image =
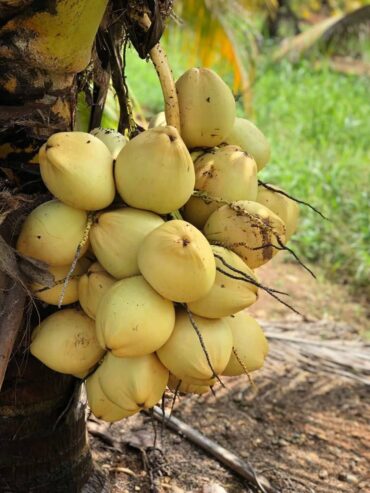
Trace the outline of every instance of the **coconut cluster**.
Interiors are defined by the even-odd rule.
[[[32,291],[42,302],[64,308],[45,318],[33,331],[30,349],[32,354],[53,370],[84,379],[90,408],[96,416],[107,421],[116,421],[157,404],[167,388],[181,392],[201,394],[208,391],[220,377],[248,374],[262,367],[268,351],[268,345],[260,325],[244,311],[257,300],[259,284],[254,269],[264,264],[278,252],[295,230],[298,217],[297,205],[277,189],[258,187],[257,172],[267,164],[270,154],[269,144],[259,129],[246,119],[236,118],[234,98],[229,88],[217,74],[207,69],[190,69],[177,80],[181,127],[180,131],[166,123],[164,114],[156,115],[149,128],[130,140],[115,131],[96,129],[90,133],[66,132],[52,135],[39,151],[39,163],[43,181],[55,198],[35,208],[25,221],[16,246],[22,254],[45,262],[54,278],[54,286],[31,285]]]

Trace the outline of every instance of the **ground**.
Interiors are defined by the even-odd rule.
[[[265,367],[255,375],[254,382],[257,390],[253,390],[246,377],[231,378],[226,381],[226,388],[218,388],[214,397],[211,392],[204,396],[182,396],[175,406],[174,415],[250,463],[256,472],[264,476],[277,491],[293,493],[325,493],[329,492],[370,493],[370,398],[369,386],[326,373],[308,371],[297,365],[295,359],[279,359],[274,340],[271,344],[271,355]],[[113,493],[149,492],[204,493],[211,484],[221,485],[228,493],[256,492],[235,474],[182,437],[166,429],[163,434],[162,455],[149,450],[154,438],[153,421],[149,416],[139,415],[106,428],[102,422],[91,422],[90,427],[94,433],[91,437],[95,459],[108,475]],[[312,322],[304,324],[306,333],[299,336],[320,339],[361,339],[368,329],[365,304],[353,299],[345,286],[334,285],[320,278],[316,282],[298,266],[280,259],[258,270],[260,280],[269,285],[290,292],[294,306]],[[299,322],[300,318],[262,293],[258,302],[249,311],[261,320],[276,321],[290,328]],[[98,438],[99,430],[111,437],[112,441],[103,436]],[[156,425],[160,444],[160,425]],[[150,489],[154,483],[157,489]]]

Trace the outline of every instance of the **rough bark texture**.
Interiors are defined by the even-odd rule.
[[[38,323],[38,314],[35,309],[28,311],[27,290],[27,278],[22,271],[21,261],[13,249],[19,224],[30,211],[20,214],[23,198],[26,204],[46,191],[38,177],[33,187],[33,198],[19,194],[34,178],[31,173],[38,174],[38,167],[35,163],[38,149],[47,138],[55,132],[72,130],[76,108],[77,92],[77,73],[85,69],[90,60],[93,42],[108,0],[38,0],[34,1],[4,1],[0,7],[0,226],[1,246],[0,273],[0,375],[1,381],[10,357],[0,395],[0,493],[101,493],[104,488],[104,479],[94,469],[87,438],[85,406],[80,399],[80,385],[76,378],[53,372],[32,357],[28,350],[31,329]],[[43,318],[48,312],[39,305],[40,314]],[[13,346],[17,349],[11,356]]]
[[[4,493],[22,492],[47,493],[45,492],[65,493],[80,492],[92,472],[92,462],[86,436],[84,407],[78,400],[79,392],[76,386],[76,379],[58,374],[49,370],[30,355],[17,355],[10,363],[0,400],[0,491]]]

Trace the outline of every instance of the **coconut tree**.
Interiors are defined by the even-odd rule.
[[[73,377],[53,372],[34,359],[28,352],[31,328],[51,311],[29,296],[28,286],[30,281],[38,281],[50,286],[53,281],[44,264],[23,257],[14,250],[14,241],[24,218],[34,207],[50,197],[40,179],[37,162],[38,149],[54,132],[74,130],[77,102],[82,90],[90,107],[90,128],[99,125],[110,79],[120,100],[119,130],[134,132],[136,127],[130,115],[123,69],[122,48],[129,38],[143,59],[150,52],[155,60],[161,57],[160,50],[154,48],[163,31],[163,20],[170,13],[171,1],[91,0],[1,0],[0,5],[0,296],[0,492],[59,492],[104,491],[104,478],[94,469],[86,435],[85,406],[80,394],[80,381]]]

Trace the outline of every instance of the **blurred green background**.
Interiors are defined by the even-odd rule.
[[[369,294],[370,254],[369,210],[370,128],[370,2],[330,2],[244,1],[189,1],[175,3],[182,22],[171,20],[163,40],[175,78],[191,66],[210,65],[231,85],[238,103],[238,114],[254,121],[270,140],[272,148],[272,160],[261,173],[261,179],[281,186],[292,195],[310,203],[322,211],[331,221],[326,221],[306,207],[302,207],[300,228],[291,245],[306,261],[317,263],[329,277],[351,285],[357,290]],[[163,110],[163,100],[157,76],[150,62],[140,59],[130,47],[127,52],[126,78],[136,113],[147,119],[155,113]],[[116,126],[117,109],[111,97],[107,104],[103,126]]]

